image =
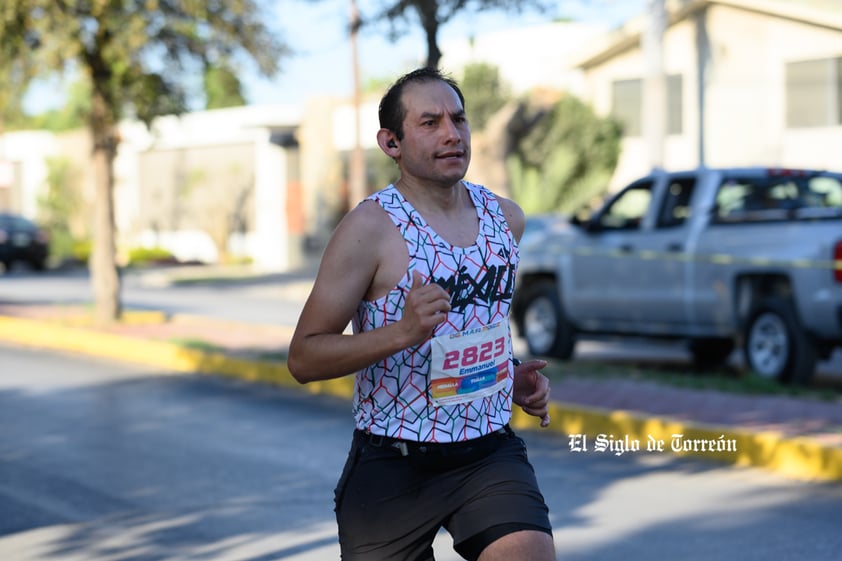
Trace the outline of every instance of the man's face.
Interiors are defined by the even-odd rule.
[[[400,167],[403,174],[413,176],[419,179],[439,183],[447,188],[465,177],[470,160],[470,131],[463,107],[456,92],[446,83],[439,81],[432,81],[408,85],[403,92],[402,101],[406,114],[403,125],[404,137],[401,141]]]

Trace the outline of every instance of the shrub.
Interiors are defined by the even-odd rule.
[[[170,251],[160,247],[153,247],[151,248],[143,247],[129,249],[128,262],[128,266],[141,266],[154,264],[177,263],[177,260]]]

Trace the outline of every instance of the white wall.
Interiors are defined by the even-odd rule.
[[[786,109],[785,67],[786,62],[842,56],[842,30],[824,27],[714,3],[709,8],[707,20],[711,57],[706,77],[705,162],[707,166],[733,166],[756,165],[842,169],[838,148],[842,143],[842,126],[825,128],[787,129],[785,121]],[[666,74],[681,74],[683,78],[683,134],[667,136],[664,150],[664,167],[671,169],[689,168],[699,164],[699,128],[698,79],[695,24],[691,18],[668,27],[664,40],[664,66]],[[609,114],[611,109],[611,85],[614,80],[644,77],[643,53],[638,46],[633,46],[588,69],[586,75],[588,96],[600,114]],[[648,149],[642,137],[630,137],[623,140],[623,151],[611,185],[614,190],[649,171]]]
[[[138,123],[125,123],[120,128],[124,138],[115,166],[117,182],[115,186],[115,207],[118,226],[125,244],[149,243],[150,236],[136,228],[136,222],[139,197],[143,196],[139,187],[138,153],[150,149],[160,150],[245,143],[254,146],[255,191],[254,196],[254,230],[245,240],[237,239],[238,249],[245,249],[256,267],[267,270],[283,270],[291,265],[286,209],[287,173],[284,149],[270,142],[272,127],[292,128],[298,125],[302,110],[296,106],[278,105],[240,107],[191,113],[180,116],[167,116],[155,120],[150,131]],[[217,260],[216,251],[209,236],[199,231],[184,232],[158,232],[154,237],[154,243],[163,245],[177,256],[211,262]]]
[[[441,68],[460,78],[464,67],[473,62],[485,62],[497,66],[502,79],[511,87],[514,94],[518,95],[537,87],[568,91],[580,95],[584,89],[582,73],[574,68],[575,56],[586,43],[593,41],[607,30],[606,26],[573,22],[557,22],[519,28],[515,28],[486,33],[475,37],[442,42]]]
[[[45,192],[47,187],[46,183],[48,172],[47,159],[58,155],[57,143],[53,134],[45,131],[20,131],[3,134],[0,138],[0,160],[15,163],[14,168],[20,176],[13,179],[20,188],[20,208],[11,210],[18,211],[28,217],[36,219],[38,210],[37,201],[39,196]],[[3,188],[14,188],[11,186]]]
[[[255,226],[251,244],[251,253],[256,267],[266,270],[286,270],[292,265],[289,247],[288,225],[286,204],[288,191],[285,152],[281,147],[269,143],[268,134],[265,140],[256,144],[255,157]]]

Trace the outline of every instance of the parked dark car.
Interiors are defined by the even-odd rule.
[[[24,263],[33,269],[39,271],[44,269],[49,251],[49,239],[46,231],[30,220],[20,215],[0,212],[0,263],[6,271],[10,270],[15,263]]]

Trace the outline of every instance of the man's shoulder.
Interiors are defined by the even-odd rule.
[[[388,217],[381,206],[375,198],[369,197],[362,201],[345,215],[342,221],[353,227],[372,228],[376,228],[389,224]]]
[[[493,195],[493,192],[489,188],[484,185],[476,183],[463,179],[462,183],[467,189],[479,192],[487,193],[488,194]]]
[[[513,210],[520,210],[519,205],[514,201],[492,190],[484,185],[463,180],[463,184],[470,190],[480,194],[487,199],[494,200],[498,203],[505,212]]]
[[[496,200],[499,202],[507,202],[512,203],[514,202],[501,194],[496,192],[492,189],[482,184],[472,182],[465,180],[461,181],[466,187],[469,190],[479,193],[488,198]]]

